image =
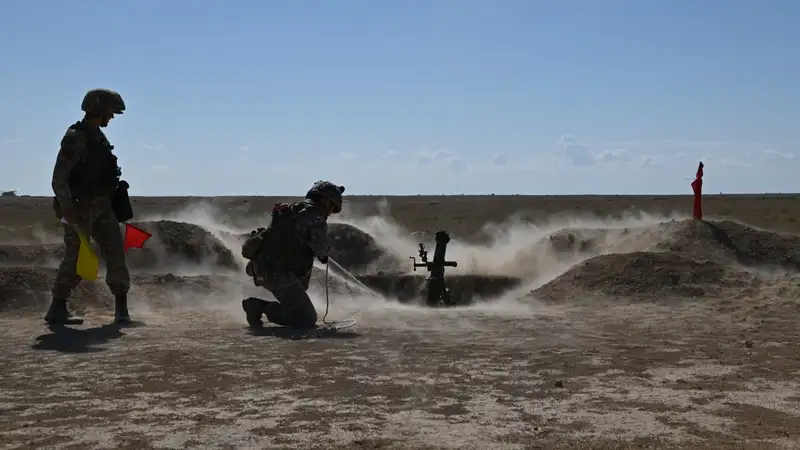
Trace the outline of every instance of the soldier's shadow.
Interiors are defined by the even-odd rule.
[[[288,326],[270,326],[261,328],[246,327],[252,336],[274,337],[289,340],[327,339],[352,339],[363,336],[362,334],[345,330],[334,330],[322,328],[290,327]]]
[[[52,332],[37,336],[36,343],[31,346],[35,350],[55,351],[65,353],[93,353],[106,350],[101,345],[124,336],[122,329],[143,325],[137,322],[127,325],[118,325],[113,323],[91,328],[79,329],[61,325],[49,325],[48,329]]]

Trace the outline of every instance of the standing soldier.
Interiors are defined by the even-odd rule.
[[[130,280],[119,222],[131,219],[130,204],[120,207],[114,199],[121,197],[127,198],[127,183],[120,180],[121,172],[111,145],[101,129],[107,126],[115,114],[122,114],[125,110],[125,103],[118,93],[105,89],[93,89],[85,95],[81,107],[85,114],[82,120],[70,126],[63,137],[53,172],[52,187],[55,195],[54,208],[57,216],[63,223],[65,254],[58,270],[52,292],[53,298],[45,318],[46,323],[67,325],[82,324],[84,319],[72,314],[67,307],[67,301],[71,293],[81,280],[77,273],[77,265],[80,242],[78,232],[95,240],[106,263],[106,283],[115,297],[115,324],[125,324],[130,322],[127,303]]]

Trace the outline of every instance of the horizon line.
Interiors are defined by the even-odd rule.
[[[695,194],[689,193],[684,194],[666,193],[624,194],[611,193],[591,194],[587,193],[563,194],[497,194],[493,193],[483,194],[441,194],[420,193],[416,194],[356,194],[344,195],[345,199],[350,198],[369,198],[376,197],[393,198],[416,197],[440,197],[444,198],[451,197],[691,197]],[[131,195],[130,199],[143,198],[233,198],[271,198],[286,197],[295,198],[304,197],[304,194],[289,195],[285,194],[235,194],[213,195],[195,195],[163,194],[161,195]],[[701,194],[704,197],[747,196],[800,196],[800,192],[795,193],[773,192],[732,192],[728,193]],[[13,195],[0,195],[0,199],[26,198],[35,199],[53,198],[53,195],[38,195],[17,194]]]

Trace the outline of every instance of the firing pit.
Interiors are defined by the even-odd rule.
[[[451,299],[457,306],[463,306],[482,301],[489,301],[518,286],[522,283],[521,279],[513,277],[476,275],[445,275],[446,287],[450,290]],[[426,296],[426,283],[427,275],[403,274],[375,274],[356,276],[362,283],[380,295],[406,303],[415,303],[424,304]]]

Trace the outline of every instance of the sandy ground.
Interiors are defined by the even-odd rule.
[[[0,349],[5,355],[0,369],[0,448],[301,448],[440,449],[532,448],[551,449],[677,448],[738,449],[800,448],[800,392],[795,381],[800,373],[800,356],[796,349],[800,303],[796,298],[763,293],[755,299],[699,298],[631,302],[581,298],[544,302],[527,292],[517,292],[491,303],[467,308],[436,310],[378,300],[333,295],[331,318],[351,316],[359,322],[350,332],[305,336],[296,330],[270,329],[256,334],[246,328],[235,294],[190,309],[179,304],[169,308],[147,306],[151,299],[138,297],[131,301],[139,326],[120,328],[109,326],[111,309],[88,308],[86,326],[48,330],[41,321],[41,305],[0,314]],[[457,210],[449,216],[455,230],[464,219]],[[566,264],[545,275],[550,280],[571,267]],[[462,236],[481,227],[461,225]],[[324,298],[317,290],[313,299],[323,309]],[[5,229],[19,231],[19,224],[8,222]],[[620,211],[634,201],[622,198]],[[13,209],[5,203],[2,216]]]

